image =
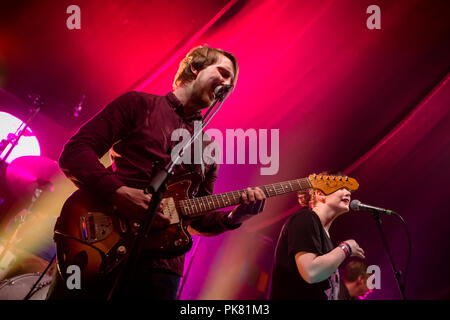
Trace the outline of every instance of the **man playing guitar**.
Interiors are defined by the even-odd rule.
[[[138,226],[151,201],[151,194],[144,192],[156,170],[165,166],[171,159],[171,151],[175,144],[170,138],[174,129],[183,128],[193,133],[195,120],[202,120],[201,110],[210,107],[215,101],[215,88],[220,85],[235,85],[238,73],[238,66],[235,56],[222,50],[204,46],[192,49],[181,63],[173,85],[174,91],[162,96],[138,92],[127,92],[110,103],[83,126],[78,131],[65,145],[59,161],[61,169],[79,188],[83,195],[77,194],[67,201],[55,229],[58,266],[47,299],[106,299],[120,268],[105,268],[105,263],[113,254],[117,256],[129,250],[125,242],[116,239],[112,245],[108,241],[118,234],[126,234]],[[116,297],[158,299],[175,299],[184,265],[184,252],[172,252],[166,255],[149,250],[140,255],[134,280],[117,290]],[[239,205],[230,212],[220,211],[211,211],[187,223],[186,230],[191,234],[213,236],[239,227],[243,221],[263,210],[266,196],[260,188],[248,188],[240,194]],[[189,189],[189,195],[198,197],[212,195],[218,174],[218,164],[182,164],[175,167],[175,176],[182,176],[188,173],[200,178],[182,181]],[[82,276],[90,270],[109,270],[88,284],[82,281],[80,289],[68,289],[66,268],[70,265],[80,266]],[[90,208],[74,219],[68,217],[81,207],[88,208],[92,203],[112,206],[111,214],[98,213],[99,209]],[[155,217],[153,226],[155,230],[162,230],[172,222],[161,210]],[[105,168],[98,160],[111,149],[112,166]],[[107,263],[113,264],[121,259],[116,258]],[[91,258],[99,253],[103,259]],[[75,246],[84,246],[80,249],[72,250]],[[190,211],[187,203],[184,210]],[[151,248],[151,236],[148,241]]]

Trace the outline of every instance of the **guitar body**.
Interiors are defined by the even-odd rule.
[[[89,282],[107,274],[118,266],[127,256],[130,251],[139,230],[140,222],[127,220],[110,204],[104,203],[80,190],[76,190],[65,202],[55,227],[54,237],[56,244],[58,269],[64,280],[69,276],[68,267],[74,265],[80,267],[82,282]],[[143,251],[149,252],[156,257],[165,257],[176,256],[184,253],[192,247],[192,239],[187,230],[187,225],[176,206],[177,201],[193,197],[193,186],[197,185],[194,181],[201,178],[196,174],[187,174],[171,180],[168,186],[162,202],[164,215],[171,219],[171,224],[165,229],[151,229],[143,244]]]

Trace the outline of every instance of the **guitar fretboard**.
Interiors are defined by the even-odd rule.
[[[181,214],[188,218],[193,218],[197,216],[200,216],[207,212],[223,208],[240,204],[241,193],[247,193],[246,189],[224,193],[211,195],[192,199],[180,200],[178,204]],[[298,179],[277,183],[261,186],[259,187],[265,194],[267,198],[301,190],[305,190],[312,187],[312,186],[308,178],[301,179]]]

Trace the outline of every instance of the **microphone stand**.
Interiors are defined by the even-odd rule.
[[[406,298],[403,285],[401,283],[400,279],[401,275],[401,271],[396,269],[391,252],[390,251],[387,241],[383,232],[381,224],[380,213],[378,212],[371,212],[374,219],[384,244],[387,253],[390,260],[390,263],[394,273],[397,284],[401,294],[403,300],[406,300]]]
[[[43,103],[39,96],[36,96],[33,102],[33,104],[36,106],[32,108],[32,113],[26,122],[22,122],[16,132],[19,131],[19,135],[13,134],[3,141],[1,141],[0,155],[7,147],[10,143],[12,144],[10,148],[4,156],[3,158],[0,158],[0,168],[2,167],[14,149],[17,145],[20,139],[25,132],[28,128],[32,120],[40,111],[40,107]],[[23,129],[21,130],[22,125],[25,125]]]
[[[186,149],[190,147],[222,105],[231,92],[232,87],[228,87],[215,101],[202,120],[202,125],[201,130],[198,130],[185,145],[174,160],[172,159],[163,169],[159,169],[153,177],[149,185],[144,190],[144,192],[152,194],[152,197],[148,208],[146,211],[143,224],[139,229],[137,236],[132,243],[130,252],[127,258],[124,259],[122,268],[120,269],[107,298],[108,301],[114,298],[114,294],[117,288],[119,287],[128,280],[133,280],[141,251],[145,240],[148,236],[149,232],[151,228],[156,214],[159,209],[162,200],[166,191],[169,178],[173,173],[174,168],[182,158]],[[219,103],[216,109],[206,122],[203,122],[208,116],[218,103]]]

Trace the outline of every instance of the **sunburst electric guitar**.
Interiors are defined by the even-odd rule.
[[[140,223],[136,221],[130,221],[124,218],[111,204],[103,203],[80,190],[76,190],[66,201],[56,224],[54,236],[57,250],[57,265],[61,275],[67,277],[66,269],[71,265],[76,265],[80,267],[83,279],[88,280],[107,274],[116,267],[126,258],[132,244],[139,231]],[[192,239],[187,230],[187,222],[206,214],[207,212],[240,204],[241,195],[245,190],[234,191],[225,193],[193,198],[193,190],[195,176],[189,174],[170,180],[162,203],[164,216],[170,219],[170,225],[163,229],[151,229],[144,244],[144,250],[148,251],[157,256],[168,256],[181,254],[189,250],[192,244]],[[260,187],[268,198],[310,188],[317,188],[327,195],[341,188],[346,188],[353,191],[358,189],[358,183],[354,178],[322,175],[311,175],[306,178],[266,185]]]

